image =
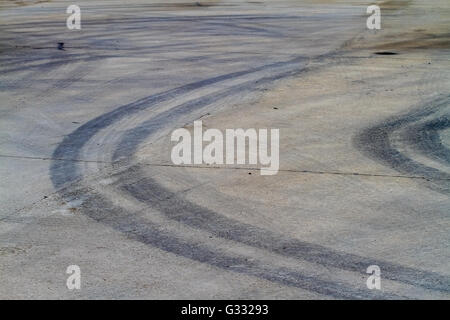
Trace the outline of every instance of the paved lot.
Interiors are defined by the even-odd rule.
[[[450,298],[450,246],[449,227],[450,162],[449,100],[450,94],[449,29],[450,6],[447,1],[378,1],[382,11],[382,31],[366,30],[366,1],[238,1],[164,2],[134,1],[78,1],[82,14],[82,30],[70,31],[65,26],[67,1],[0,1],[0,298],[81,298],[210,299],[231,298],[254,299],[446,299]],[[280,169],[277,175],[261,176],[256,166],[175,166],[170,159],[172,130],[179,128],[193,129],[193,121],[201,119],[205,128],[280,128]],[[66,267],[78,264],[82,275],[82,290],[68,291]],[[368,290],[366,268],[377,264],[381,270],[381,290]],[[64,42],[64,50],[58,50],[58,42]]]

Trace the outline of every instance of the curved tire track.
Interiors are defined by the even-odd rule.
[[[190,202],[163,187],[151,178],[145,177],[136,183],[128,184],[126,180],[119,186],[120,190],[164,214],[169,219],[205,231],[218,237],[262,249],[283,256],[311,262],[325,266],[364,274],[366,267],[372,263],[382,266],[384,278],[428,289],[448,292],[450,287],[450,278],[438,274],[346,253],[279,235],[267,230],[239,222]],[[287,285],[298,287],[339,298],[401,298],[397,296],[364,290],[308,276],[291,270],[272,268],[268,269],[256,262],[249,263],[244,257],[232,256],[213,250],[203,244],[189,242],[163,232],[160,227],[123,209],[113,205],[106,199],[90,190],[71,192],[63,189],[60,192],[63,197],[79,197],[83,195],[89,198],[84,207],[84,212],[94,220],[105,224],[140,242],[157,247],[172,253],[228,270],[230,265],[235,264],[242,266],[232,270]],[[297,65],[304,58],[296,58],[289,61],[219,76],[190,84],[132,102],[88,122],[67,136],[56,149],[53,155],[54,159],[77,159],[86,143],[101,130],[112,127],[126,116],[151,108],[154,104],[163,102],[212,84],[260,71],[282,69],[287,66],[290,70],[241,85],[187,102],[160,114],[125,133],[113,154],[113,159],[132,154],[136,151],[139,144],[180,116],[241,91],[252,90],[256,84],[266,83],[301,72]],[[70,161],[53,161],[50,171],[52,181],[58,189],[74,183],[82,177],[77,163]],[[130,167],[134,176],[144,176],[138,165]],[[90,208],[106,208],[101,210]],[[122,165],[130,164],[125,161]]]
[[[426,157],[433,158],[448,166],[450,165],[450,154],[448,149],[444,147],[439,138],[439,131],[443,130],[449,127],[450,123],[447,115],[441,115],[450,104],[449,96],[441,97],[414,111],[366,129],[357,135],[354,140],[355,146],[367,156],[392,168],[401,173],[406,174],[423,177],[426,185],[433,190],[448,195],[450,192],[450,174],[439,169],[425,165],[412,159],[392,146],[389,138],[398,131],[405,130],[405,137],[401,143],[412,147],[420,152]]]

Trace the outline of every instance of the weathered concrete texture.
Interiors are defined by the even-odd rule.
[[[0,102],[0,298],[140,298],[159,299],[200,298],[355,299],[450,299],[449,201],[450,187],[449,115],[450,77],[448,22],[450,7],[447,1],[381,1],[382,31],[366,31],[365,1],[204,1],[197,3],[133,1],[79,1],[82,12],[82,31],[68,31],[65,25],[67,1],[52,1],[23,6],[0,1]],[[201,119],[205,128],[280,128],[280,173],[262,177],[254,166],[174,166],[170,159],[170,133],[179,126],[192,130],[193,120]],[[81,266],[82,290],[70,292],[66,287],[66,267],[73,264]],[[366,289],[366,269],[369,265],[381,266],[382,291]],[[64,42],[65,51],[57,49],[57,42]]]

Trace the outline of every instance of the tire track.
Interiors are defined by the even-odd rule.
[[[283,256],[311,262],[327,267],[332,267],[354,272],[365,274],[365,269],[370,265],[379,265],[383,272],[383,278],[425,288],[445,292],[450,292],[450,278],[439,274],[402,266],[397,264],[338,251],[323,246],[286,237],[272,232],[268,230],[243,223],[226,217],[218,213],[195,204],[164,188],[153,179],[146,177],[130,185],[122,184],[121,189],[138,200],[161,212],[170,219],[210,233],[215,236],[234,241],[258,248],[267,250]],[[134,176],[142,177],[146,174],[137,166],[132,167]]]
[[[436,160],[446,165],[450,165],[450,150],[443,145],[440,136],[439,132],[450,127],[450,119],[448,115],[443,116],[438,118],[410,128],[408,129],[406,138],[409,144],[413,146],[418,151],[424,155]]]
[[[390,137],[396,132],[402,130],[407,130],[406,137],[402,143],[411,145],[420,151],[425,156],[437,159],[445,164],[449,165],[449,150],[442,145],[439,136],[439,131],[449,127],[448,115],[439,117],[439,113],[445,110],[449,105],[450,96],[444,96],[436,99],[427,105],[405,115],[399,116],[364,130],[354,137],[354,145],[367,156],[390,167],[403,174],[416,175],[421,176],[429,180],[424,183],[431,189],[446,195],[450,194],[450,173],[445,172],[436,168],[425,165],[410,158],[393,147],[390,141]]]
[[[371,291],[364,289],[360,289],[340,283],[324,280],[282,267],[268,267],[256,260],[249,260],[248,257],[228,254],[215,248],[211,249],[202,243],[184,240],[167,233],[162,226],[152,223],[138,215],[127,211],[114,205],[106,199],[92,190],[77,190],[76,192],[65,194],[69,198],[80,197],[89,194],[89,199],[83,203],[83,212],[92,219],[124,234],[130,239],[155,247],[170,253],[228,271],[231,271],[263,279],[283,285],[300,288],[324,295],[339,299],[407,299],[403,296],[377,291]],[[104,210],[97,209],[104,208]]]
[[[126,184],[128,179],[125,174],[122,184],[118,187],[136,199],[161,212],[169,219],[210,233],[218,237],[269,251],[284,256],[316,263],[321,265],[364,274],[366,267],[372,263],[382,266],[384,278],[432,290],[448,292],[450,287],[450,278],[441,275],[355,255],[336,251],[325,247],[285,237],[260,228],[244,224],[192,203],[162,187],[154,180],[146,177],[133,184]],[[136,240],[197,261],[226,269],[236,257],[224,257],[220,254],[193,243],[180,243],[180,239],[168,235],[164,235],[144,219],[140,219],[121,209],[106,206],[101,196],[97,195],[86,207],[87,213],[92,219],[106,224]],[[113,125],[126,116],[151,108],[154,104],[171,99],[208,85],[268,68],[299,62],[297,58],[289,62],[278,63],[263,67],[211,78],[141,99],[118,108],[111,112],[90,121],[65,138],[53,154],[53,158],[77,158],[85,144],[101,130]],[[257,83],[270,82],[276,79],[291,76],[300,70],[294,70],[256,81],[251,81],[245,86],[233,88],[188,102],[162,113],[125,133],[115,151],[113,156],[116,160],[120,156],[133,154],[140,143],[144,141],[152,134],[170,124],[178,117],[235,93],[240,90],[249,90]],[[246,268],[238,271],[273,281],[304,288],[316,292],[340,298],[361,298],[376,297],[371,294],[367,295],[355,288],[346,288],[341,285],[326,283],[316,278],[310,278],[305,282],[286,281],[274,275],[279,271],[261,269],[254,265],[244,264]],[[75,162],[54,161],[51,167],[51,177],[55,187],[59,188],[68,183],[73,183],[81,175]],[[132,176],[137,177],[145,176],[138,165],[132,167]],[[291,274],[294,279],[306,279],[304,274]],[[67,193],[61,191],[62,197],[67,197]],[[97,208],[109,208],[106,212]],[[329,291],[323,292],[324,285]]]
[[[258,72],[273,69],[285,67],[291,65],[294,70],[299,67],[298,64],[304,62],[305,57],[298,57],[284,62],[278,62],[263,66],[222,75],[195,82],[160,93],[146,97],[125,105],[119,107],[86,123],[73,132],[66,136],[53,153],[52,158],[63,159],[78,159],[85,144],[101,130],[132,114],[152,108],[155,104],[168,101],[172,99],[210,85],[219,83],[228,80]],[[65,184],[69,184],[77,180],[80,176],[77,166],[62,162],[55,162],[51,164],[50,173],[51,179],[56,188],[60,188]],[[280,79],[280,77],[273,76],[272,80]],[[292,75],[294,73],[290,72],[284,76]],[[190,110],[183,110],[184,113]]]

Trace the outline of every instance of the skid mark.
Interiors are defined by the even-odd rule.
[[[422,150],[423,154],[429,157],[435,157],[449,165],[448,150],[442,144],[438,138],[438,131],[445,129],[449,124],[447,116],[435,119],[437,113],[447,107],[449,103],[449,96],[444,96],[432,102],[428,106],[422,107],[408,114],[400,116],[364,130],[354,137],[354,145],[367,156],[386,165],[404,174],[413,175],[419,175],[432,180],[432,183],[427,181],[423,182],[430,188],[441,193],[446,194],[450,194],[450,174],[415,161],[405,155],[396,149],[392,147],[389,138],[395,131],[410,127],[412,128],[419,123],[419,131],[413,130],[409,130],[409,135],[404,142],[413,145],[417,149]],[[419,122],[431,117],[431,119],[422,124]]]

